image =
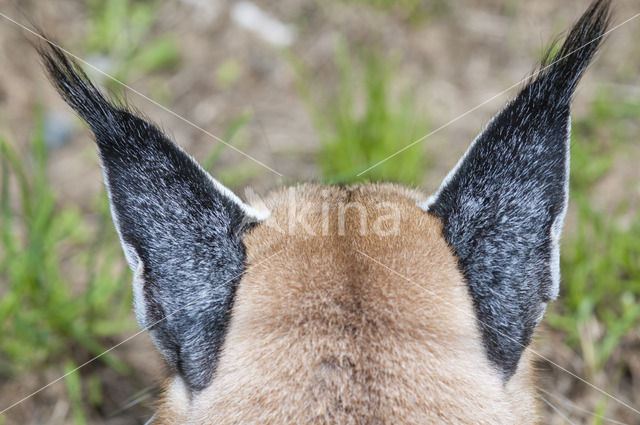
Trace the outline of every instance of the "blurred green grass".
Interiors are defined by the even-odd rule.
[[[637,123],[640,118],[640,102],[636,99],[613,99],[605,89],[599,91],[591,103],[588,115],[574,119],[572,137],[571,203],[575,212],[575,222],[571,223],[562,247],[562,270],[561,297],[548,316],[548,324],[566,333],[568,345],[582,353],[585,364],[587,376],[593,376],[604,369],[621,339],[640,325],[640,211],[629,211],[630,207],[624,199],[617,205],[602,205],[595,190],[613,166],[616,153],[624,153],[629,147],[629,141],[640,140],[640,132]],[[586,329],[596,323],[602,330],[601,334],[595,337]],[[625,367],[619,365],[608,365],[614,368]]]
[[[35,112],[36,129],[28,154],[18,152],[12,143],[0,137],[0,234],[3,242],[0,252],[0,280],[3,292],[0,301],[0,379],[18,379],[21,374],[62,364],[61,372],[73,370],[90,356],[100,354],[117,336],[137,328],[131,316],[130,273],[124,264],[104,193],[94,201],[94,211],[87,214],[57,198],[46,177],[48,156],[43,136],[42,112]],[[556,331],[566,336],[566,345],[584,360],[585,370],[577,371],[588,377],[610,372],[612,388],[627,367],[613,355],[624,339],[640,325],[640,212],[634,212],[632,220],[621,220],[629,206],[622,202],[611,213],[600,207],[594,188],[613,170],[615,153],[624,152],[627,141],[640,140],[640,101],[614,99],[607,90],[601,90],[590,104],[588,113],[573,120],[571,198],[574,221],[569,223],[562,245],[562,282],[560,299],[552,305],[545,321]],[[389,180],[414,185],[420,184],[430,163],[420,144],[396,156],[358,179],[355,175],[429,131],[426,111],[421,111],[411,93],[395,93],[394,61],[378,50],[362,51],[343,42],[336,47],[335,67],[338,80],[335,87],[320,87],[326,98],[308,90],[312,85],[310,72],[293,59],[299,79],[299,92],[306,104],[320,139],[317,164],[325,182],[333,183]],[[156,36],[152,29],[158,18],[158,2],[112,1],[87,0],[89,18],[85,51],[109,56],[113,74],[123,82],[177,66],[180,59],[174,36]],[[102,397],[99,371],[68,375],[66,383],[74,424],[88,423],[88,406],[99,407]],[[215,176],[228,185],[237,186],[256,174],[256,167],[249,165],[216,170]],[[249,142],[245,129],[252,117],[243,113],[229,127],[223,138],[245,148]],[[216,75],[222,88],[235,85],[239,71],[236,62],[222,63]],[[412,10],[421,2],[408,0],[398,4],[384,0],[358,0],[384,10]],[[131,372],[125,360],[111,353],[99,359],[105,366],[125,377]],[[219,163],[224,147],[215,147],[202,163],[207,170]],[[69,269],[85,270],[85,276],[68,277]],[[105,82],[111,91],[123,90],[115,82]],[[601,331],[596,337],[588,330],[595,324]]]
[[[122,260],[121,249],[111,220],[108,199],[104,191],[93,203],[92,212],[85,212],[57,198],[47,176],[49,153],[45,142],[43,113],[39,107],[34,112],[34,133],[27,152],[21,152],[9,141],[0,136],[0,233],[2,240],[0,255],[0,380],[18,379],[21,375],[58,367],[60,375],[73,370],[93,356],[100,356],[98,360],[121,377],[130,377],[132,370],[126,360],[111,352],[104,354],[123,334],[139,329],[131,314],[132,297],[130,286],[131,274]],[[128,0],[105,1],[86,0],[89,17],[83,49],[89,54],[103,55],[107,60],[107,72],[124,83],[143,75],[169,69],[179,62],[179,52],[173,35],[155,35],[152,29],[158,18],[159,1],[139,2]],[[98,408],[102,398],[102,375],[98,367],[65,376],[72,418],[75,424],[87,424],[87,405]],[[105,86],[118,95],[124,88],[112,80],[105,80]],[[154,91],[161,94],[169,91],[155,86]],[[71,275],[72,270],[82,270],[81,275]],[[207,159],[210,166],[214,164],[216,157]]]
[[[28,151],[22,154],[11,144],[0,136],[0,235],[2,242],[0,253],[0,361],[0,377],[7,380],[19,378],[22,374],[62,365],[61,374],[72,371],[91,357],[99,356],[98,360],[124,378],[130,377],[132,370],[126,360],[108,350],[125,334],[139,330],[132,315],[131,273],[124,263],[118,238],[112,223],[108,199],[104,190],[95,201],[91,212],[83,213],[76,207],[56,198],[54,188],[49,185],[47,173],[49,156],[43,132],[42,112],[38,109],[35,115],[35,132]],[[65,378],[74,424],[87,424],[86,404],[99,407],[102,399],[101,370],[91,367],[92,372],[70,373]],[[218,168],[224,182],[231,185],[240,184],[253,175],[255,167],[240,166]],[[230,124],[224,136],[229,143],[243,138],[243,131],[252,118],[244,113]],[[208,170],[218,163],[225,145],[216,145],[201,164]],[[71,276],[71,269],[83,270],[83,276]],[[11,187],[18,187],[18,193],[12,193]]]
[[[86,0],[89,17],[84,48],[90,54],[101,55],[105,58],[104,71],[122,82],[128,82],[157,71],[174,68],[179,62],[180,54],[174,34],[157,34],[152,30],[159,18],[160,1],[111,0],[106,2],[99,0]],[[104,82],[109,91],[120,93],[125,88],[111,78]],[[161,96],[168,92],[167,87],[157,86],[151,88]]]
[[[394,64],[392,59],[375,50],[356,50],[342,41],[337,44],[335,62],[338,79],[336,87],[322,87],[319,91],[328,95],[325,99],[309,89],[311,76],[299,62],[294,61],[300,79],[298,87],[310,113],[321,143],[317,162],[325,181],[329,183],[350,183],[366,181],[390,181],[413,185],[420,184],[428,160],[423,154],[423,147],[420,143],[388,161],[384,160],[410,143],[428,132],[426,113],[419,108],[412,92],[407,90],[394,98],[393,87]],[[359,177],[360,173],[380,161],[385,161]]]
[[[98,356],[111,346],[111,340],[121,334],[136,328],[130,317],[131,295],[127,285],[131,275],[122,265],[121,254],[112,226],[105,194],[96,202],[93,225],[76,207],[60,204],[48,182],[47,169],[48,156],[43,133],[42,113],[36,113],[36,130],[27,155],[20,155],[10,143],[0,137],[0,173],[2,177],[0,196],[2,249],[0,253],[0,281],[4,283],[0,303],[0,377],[10,379],[60,363],[72,364],[86,361],[88,356]],[[130,366],[116,355],[107,352],[98,359],[121,376],[130,374]],[[72,406],[74,417],[80,418],[83,414],[76,402]],[[84,271],[82,276],[69,276],[71,266]],[[70,375],[67,379],[70,386],[81,378]],[[12,194],[11,186],[18,187],[18,193]],[[85,378],[92,379],[89,371]]]
[[[449,13],[452,7],[452,3],[446,0],[355,0],[341,0],[348,3],[359,3],[367,5],[386,13],[393,13],[398,15],[413,25],[422,24],[432,18]]]

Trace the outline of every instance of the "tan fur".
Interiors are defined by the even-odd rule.
[[[267,203],[273,214],[245,237],[249,267],[238,287],[232,318],[214,380],[207,389],[193,396],[187,407],[174,408],[184,402],[179,383],[169,389],[157,422],[171,424],[418,424],[441,423],[486,424],[525,424],[537,421],[529,358],[525,354],[516,375],[505,385],[485,356],[469,293],[451,251],[441,235],[441,223],[415,205],[421,194],[388,184],[353,187],[329,187],[306,185],[277,193]],[[293,201],[301,222],[305,222],[315,235],[291,225]],[[389,207],[393,203],[399,216],[397,229],[390,228]],[[357,251],[361,251],[392,269],[386,268]],[[397,231],[381,236],[385,229]],[[337,211],[344,211],[342,223]]]

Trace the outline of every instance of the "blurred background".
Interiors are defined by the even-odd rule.
[[[589,5],[589,0],[399,0],[295,0],[236,2],[217,0],[144,1],[140,0],[58,0],[54,2],[0,0],[0,82],[0,411],[136,333],[139,329],[132,313],[130,277],[112,225],[94,146],[89,132],[57,96],[44,77],[28,32],[6,19],[39,26],[70,51],[191,122],[194,126],[92,69],[86,69],[108,91],[123,98],[165,130],[220,180],[241,195],[247,186],[259,193],[300,181],[392,180],[433,191],[484,125],[518,89],[505,92],[444,128],[440,127],[528,76],[552,39],[560,37]],[[640,17],[613,32],[577,91],[573,111],[571,202],[562,243],[562,280],[560,300],[551,305],[535,342],[537,353],[639,409],[640,405]],[[0,424],[143,424],[150,416],[165,370],[146,333],[142,333],[0,415]],[[537,362],[540,403],[545,424],[640,423],[639,415],[541,358]],[[615,0],[615,25],[639,12],[637,0]],[[223,145],[196,127],[201,127],[280,172],[281,177]],[[358,178],[354,175],[435,129],[431,136]]]

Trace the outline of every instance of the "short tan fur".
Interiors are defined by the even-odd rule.
[[[281,191],[267,202],[272,215],[244,238],[248,256],[248,269],[238,288],[230,326],[215,377],[209,388],[194,396],[189,408],[176,410],[171,397],[183,397],[179,383],[166,391],[166,406],[161,412],[159,423],[228,424],[371,424],[482,423],[522,424],[535,422],[535,401],[531,381],[531,366],[525,361],[507,386],[485,357],[469,293],[450,249],[441,235],[441,222],[420,209],[415,202],[425,196],[398,186],[373,184],[353,187],[297,186],[293,197],[289,191]],[[401,219],[397,233],[380,236],[372,226],[388,212],[378,208],[382,201],[396,206]],[[297,220],[308,223],[315,234],[280,232],[289,227],[292,198],[304,215]],[[343,235],[338,234],[340,210],[347,211]],[[329,235],[323,235],[323,217],[329,217]],[[366,212],[356,208],[340,208],[348,204],[365,206]]]

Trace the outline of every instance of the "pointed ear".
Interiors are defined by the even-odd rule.
[[[609,22],[609,1],[595,1],[573,28],[555,58],[548,57],[540,71],[504,109],[495,117],[473,143],[458,164],[449,174],[435,195],[419,206],[440,219],[443,224],[443,235],[456,255],[472,296],[488,357],[507,379],[515,372],[523,349],[530,343],[535,328],[541,319],[547,302],[557,298],[559,287],[559,239],[568,199],[570,119],[570,103],[576,85],[595,53]]]
[[[192,390],[200,390],[208,384],[214,372],[217,355],[222,343],[236,286],[245,268],[245,249],[241,239],[243,232],[266,216],[249,207],[207,173],[192,159],[153,125],[107,99],[88,79],[81,69],[58,48],[48,45],[40,49],[42,59],[52,81],[61,95],[90,126],[95,135],[110,201],[112,214],[128,262],[134,273],[134,298],[136,315],[141,326],[149,328],[154,342],[172,368],[181,375]]]

